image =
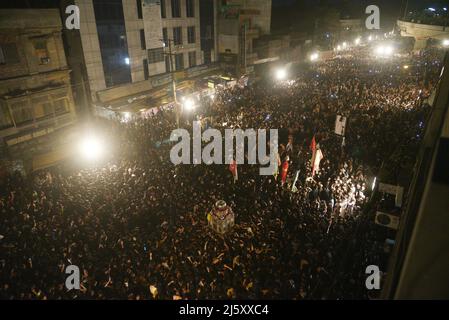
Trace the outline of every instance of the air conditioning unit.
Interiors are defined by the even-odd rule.
[[[392,229],[397,230],[399,226],[399,221],[400,221],[399,217],[381,212],[376,212],[375,221],[376,224],[387,227]]]

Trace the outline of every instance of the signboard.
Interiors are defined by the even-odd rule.
[[[403,194],[403,187],[399,186],[392,185],[384,183],[380,183],[379,186],[379,192],[383,192],[389,194],[395,195],[395,205],[396,207],[400,207],[402,206]]]
[[[151,78],[151,83],[152,87],[156,87],[169,83],[171,80],[171,74],[165,74],[163,75]]]
[[[186,72],[184,71],[178,71],[174,73],[174,77],[176,81],[181,80],[186,78]]]

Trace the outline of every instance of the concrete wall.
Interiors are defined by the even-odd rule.
[[[15,44],[18,55],[18,63],[12,64],[4,64],[0,65],[0,79],[15,77],[67,68],[67,63],[62,43],[61,34],[62,25],[58,9],[33,10],[15,10],[0,10],[0,43],[11,43]],[[45,42],[47,55],[49,59],[47,63],[42,63],[35,47],[36,41]]]
[[[68,68],[62,38],[62,23],[58,9],[18,9],[16,10],[0,10],[0,45],[11,47],[15,46],[16,52],[11,50],[8,55],[17,59],[7,61],[0,66],[0,113],[1,117],[0,122],[0,134],[1,142],[10,147],[18,145],[25,142],[33,144],[41,137],[72,123],[76,120],[76,116],[70,80],[70,72]]]
[[[79,6],[80,12],[80,31],[81,41],[84,58],[92,100],[97,101],[96,92],[97,91],[106,89],[106,85],[98,36],[93,4],[92,0],[76,0],[75,4]]]
[[[416,41],[414,50],[418,50],[425,47],[428,39],[432,38],[438,40],[449,39],[449,27],[421,24],[409,22],[398,20],[397,24],[400,30],[402,36],[414,37]]]
[[[127,41],[129,57],[130,61],[131,73],[132,82],[140,81],[144,80],[143,60],[147,57],[147,51],[141,49],[140,30],[144,28],[144,23],[143,19],[138,19],[136,1],[134,0],[122,0],[126,32]]]

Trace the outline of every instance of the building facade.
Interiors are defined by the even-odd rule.
[[[156,88],[169,85],[171,81],[171,71],[176,72],[177,79],[182,79],[190,75],[189,71],[205,64],[200,38],[200,9],[199,0],[73,0],[63,2],[61,9],[73,3],[80,8],[80,30],[66,30],[68,46],[81,48],[78,53],[68,57],[73,70],[77,66],[79,70],[74,71],[74,82],[84,84],[81,92],[89,96],[89,104],[107,106],[120,99],[132,100],[134,96],[142,97],[147,92]]]
[[[67,64],[61,33],[62,23],[58,9],[8,9],[0,11],[0,148],[13,152],[24,149],[30,156],[33,152],[33,144],[54,132],[76,122],[76,115],[70,80],[70,71]]]
[[[272,0],[224,0],[220,2],[218,10],[218,21],[217,25],[218,31],[218,48],[219,60],[223,68],[232,74],[239,75],[247,72],[249,67],[258,59],[258,54],[254,47],[254,41],[259,37],[270,34],[271,22],[271,12]]]

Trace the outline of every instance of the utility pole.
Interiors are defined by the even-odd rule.
[[[168,53],[170,65],[170,72],[172,80],[172,85],[173,97],[175,105],[175,110],[177,127],[179,128],[180,113],[178,101],[177,102],[176,83],[175,78],[173,61],[172,44],[173,39],[161,39],[165,46],[168,44],[169,53]]]
[[[409,0],[406,0],[406,3],[404,13],[403,15],[403,19],[404,21],[407,15],[409,3]]]

